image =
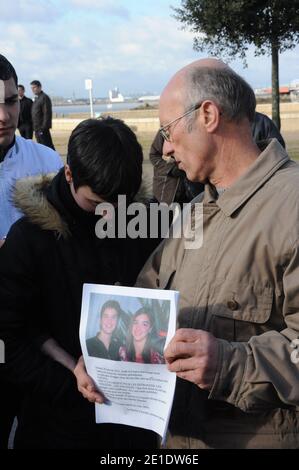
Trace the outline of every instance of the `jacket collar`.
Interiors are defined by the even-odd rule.
[[[248,201],[255,192],[259,190],[261,186],[271,178],[273,174],[283,166],[286,162],[290,161],[290,159],[286,152],[276,139],[271,139],[266,142],[267,146],[262,152],[256,160],[240,178],[217,199],[217,193],[213,185],[207,184],[205,190],[204,203],[210,203],[215,202],[218,206],[225,214],[228,217],[232,216],[240,207]]]

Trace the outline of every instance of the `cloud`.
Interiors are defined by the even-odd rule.
[[[91,10],[98,10],[107,15],[112,16],[116,16],[124,19],[128,19],[130,17],[130,13],[128,9],[120,4],[115,0],[70,0],[70,4],[76,7],[82,8],[86,11]]]
[[[7,29],[8,35],[14,37],[14,38],[16,42],[21,41],[27,41],[28,39],[28,34],[27,29],[23,26],[19,24],[11,24],[7,26]]]
[[[21,22],[28,22],[30,23],[35,22],[48,23],[56,20],[62,13],[61,8],[56,5],[52,0],[15,0],[11,1],[7,0],[0,0],[0,9],[1,13],[0,18],[0,22],[16,21]]]
[[[38,79],[43,83],[45,90],[56,95],[72,96],[73,90],[77,96],[85,96],[84,79],[89,77],[93,79],[95,96],[107,96],[108,89],[117,85],[123,94],[136,93],[147,91],[157,95],[169,79],[177,70],[192,61],[206,55],[193,50],[193,34],[180,29],[178,23],[164,12],[160,15],[160,11],[153,14],[150,2],[141,3],[142,11],[133,10],[133,0],[119,1],[97,1],[93,8],[93,0],[81,0],[65,0],[56,20],[48,24],[43,22],[32,24],[19,18],[14,7],[14,19],[0,24],[1,52],[9,58],[15,66],[21,81],[26,87],[32,79]],[[250,68],[243,70],[241,61],[232,62],[232,67],[251,83],[254,88],[270,85],[271,62],[268,57],[255,58],[250,52],[248,62]],[[280,55],[280,71],[281,83],[287,83],[299,76],[298,48]],[[103,7],[108,9],[113,5],[118,8],[124,5],[132,10],[130,21],[119,21],[113,13],[101,14]],[[55,7],[56,0],[35,3]],[[26,4],[32,5],[33,0],[26,0]],[[19,6],[22,0],[15,0]]]
[[[127,42],[128,43],[124,43],[119,46],[119,51],[126,56],[134,56],[142,54],[142,49],[140,44]]]

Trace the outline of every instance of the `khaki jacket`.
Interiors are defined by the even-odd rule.
[[[299,166],[291,160],[277,141],[273,139],[246,173],[218,198],[214,188],[207,184],[203,198],[203,246],[197,249],[185,249],[184,238],[165,240],[156,250],[143,269],[138,279],[138,285],[144,287],[174,289],[181,291],[178,326],[207,330],[220,339],[218,367],[213,386],[209,393],[186,381],[178,379],[170,424],[169,447],[186,448],[299,448],[299,352],[296,363],[292,362],[291,355],[296,353],[291,342],[298,337],[299,329]],[[200,195],[194,202],[200,202]]]

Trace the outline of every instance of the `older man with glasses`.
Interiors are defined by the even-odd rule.
[[[155,200],[169,204],[173,202],[184,203],[189,202],[204,190],[204,185],[199,182],[192,182],[188,180],[184,171],[178,169],[173,154],[170,156],[165,156],[163,150],[164,142],[171,142],[171,130],[176,123],[186,116],[199,109],[202,103],[200,102],[189,109],[181,115],[159,129],[150,148],[150,159],[153,166],[153,194]],[[271,138],[276,138],[284,148],[285,146],[284,139],[273,122],[267,115],[255,111],[254,120],[251,126],[253,139],[257,142]]]
[[[170,142],[171,142],[171,138],[170,129],[172,125],[180,120],[184,117],[197,110],[201,107],[202,103],[199,103],[193,106],[188,110],[178,117],[174,119],[160,128],[159,130],[161,134],[165,141]]]
[[[167,443],[168,448],[298,448],[299,418],[299,362],[293,353],[299,333],[299,209],[299,166],[290,158],[275,138],[257,145],[252,136],[252,126],[255,116],[255,98],[253,90],[242,78],[222,62],[215,59],[203,59],[186,66],[171,79],[161,95],[160,104],[161,133],[165,139],[163,150],[169,156],[173,156],[190,181],[205,183],[205,191],[194,201],[203,205],[203,225],[197,228],[203,236],[203,245],[186,243],[185,237],[164,240],[148,261],[140,274],[137,285],[146,288],[166,288],[180,291],[178,329],[164,353],[168,367],[178,378]]]

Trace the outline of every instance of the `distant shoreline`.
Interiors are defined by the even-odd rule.
[[[109,113],[126,111],[135,110],[133,111],[145,110],[158,109],[157,103],[150,103],[152,104],[138,102],[134,101],[128,102],[126,101],[122,103],[93,104],[93,112],[95,117],[99,117],[103,113]],[[68,103],[67,105],[53,105],[53,117],[66,117],[70,115],[85,114],[90,114],[90,106],[86,104],[76,104],[76,105]]]
[[[52,99],[53,106],[57,107],[62,106],[89,106],[89,102],[88,100],[84,101],[84,100],[76,102],[69,102],[55,103]],[[94,100],[93,105],[98,105],[117,104],[136,103],[140,103],[141,106],[142,104],[142,102],[137,101],[133,99],[131,100],[126,100],[122,102],[118,103],[111,103],[108,98],[107,100],[102,99],[100,100]]]

